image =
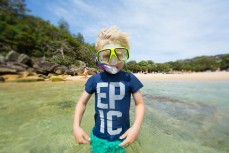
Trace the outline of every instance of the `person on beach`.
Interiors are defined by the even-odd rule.
[[[84,73],[85,79],[86,80],[88,76],[88,70],[86,66],[84,69],[83,75]]]
[[[131,73],[122,71],[126,60],[129,58],[129,43],[126,34],[120,31],[116,26],[112,26],[111,28],[103,29],[100,32],[96,40],[95,49],[97,50],[96,59],[97,66],[105,70],[102,72],[91,76],[87,81],[85,85],[85,89],[77,103],[75,110],[74,119],[73,131],[75,139],[78,144],[91,144],[91,153],[124,153],[125,147],[134,142],[139,132],[144,116],[144,102],[140,90],[144,85]],[[86,133],[80,125],[88,101],[93,93],[95,93],[95,116],[94,114],[95,124],[90,136]],[[135,103],[135,114],[133,126],[130,126],[130,119],[129,112],[130,108],[131,94]]]

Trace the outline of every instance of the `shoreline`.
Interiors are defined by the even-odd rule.
[[[146,74],[134,73],[134,74],[138,79],[143,81],[146,80],[156,81],[165,80],[202,80],[228,80],[229,82],[229,72],[221,71],[223,72],[201,72],[183,73],[168,74],[156,73],[150,73]],[[67,78],[66,76],[66,81],[86,81],[84,78],[84,76],[68,76]],[[89,75],[88,78],[92,76],[90,75]]]
[[[141,80],[160,80],[194,80],[225,80],[229,80],[229,72],[225,72],[224,71],[220,72],[200,72],[184,73],[166,74],[159,73],[155,73],[143,74],[135,73],[134,75]]]
[[[182,73],[167,74],[159,73],[150,73],[146,74],[140,73],[132,73],[141,81],[181,81],[185,80],[194,81],[218,81],[216,80],[223,81],[229,81],[229,72],[224,71],[220,71],[218,72],[200,72]],[[88,77],[86,80],[85,77],[81,75],[79,76],[61,75],[55,77],[63,79],[62,81],[58,81],[57,82],[68,81],[83,82],[87,83],[85,82],[93,75],[88,75]],[[14,82],[15,78],[11,79],[7,81],[4,82]],[[44,80],[46,83],[46,81],[55,82],[57,81]],[[34,78],[32,77],[31,77],[29,78]],[[34,82],[36,82],[35,80]],[[36,77],[35,78],[36,80]]]

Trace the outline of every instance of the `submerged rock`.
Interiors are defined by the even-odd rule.
[[[46,79],[36,76],[28,76],[30,77],[23,78],[19,78],[14,81],[18,82],[34,82],[39,81],[43,81]]]
[[[52,82],[65,81],[65,79],[61,77],[54,77],[50,78]]]
[[[69,101],[65,101],[63,102],[59,102],[60,109],[61,107],[62,109],[74,107],[76,104],[75,102]]]

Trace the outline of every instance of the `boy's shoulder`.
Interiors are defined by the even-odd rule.
[[[98,72],[100,73],[97,73],[91,76],[90,78],[91,80],[95,80],[101,78],[101,77],[103,74],[103,72]]]
[[[132,77],[136,77],[135,76],[134,74],[130,72],[122,71],[124,76],[132,78]]]

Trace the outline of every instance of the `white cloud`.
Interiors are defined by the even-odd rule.
[[[225,0],[201,0],[197,1],[179,0],[174,1],[168,0],[129,0],[105,1],[99,0],[95,1],[77,0],[68,0],[64,1],[60,0],[56,0],[52,5],[48,7],[49,12],[53,12],[53,19],[59,18],[64,18],[69,23],[71,31],[74,33],[81,32],[84,36],[86,41],[93,43],[96,37],[98,32],[101,28],[108,27],[114,24],[118,25],[122,31],[126,31],[130,34],[131,48],[131,58],[134,60],[152,60],[156,62],[162,62],[186,58],[203,55],[212,55],[229,52],[229,26],[229,1]]]

